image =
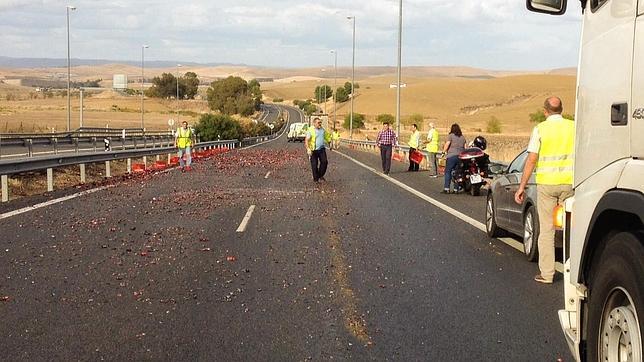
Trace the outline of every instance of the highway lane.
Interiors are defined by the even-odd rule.
[[[330,166],[326,184],[313,185],[302,144],[289,144],[284,137],[276,141],[199,163],[193,173],[170,172],[129,181],[108,190],[0,221],[0,296],[10,297],[0,305],[5,321],[0,327],[0,354],[19,360],[70,359],[150,359],[301,360],[305,359],[402,360],[539,360],[570,359],[556,320],[556,309],[562,304],[560,283],[549,287],[530,282],[535,268],[505,244],[487,239],[484,234],[335,153],[329,153]],[[244,233],[235,232],[251,204],[257,206]],[[289,108],[291,122],[299,112]]]

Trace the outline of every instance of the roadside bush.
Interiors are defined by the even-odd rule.
[[[364,128],[365,116],[364,114],[354,113],[353,116],[353,129],[355,129]],[[346,129],[350,129],[350,125],[351,121],[350,114],[346,114],[344,121],[343,126]]]
[[[540,123],[544,121],[545,121],[546,118],[544,114],[542,109],[537,109],[534,113],[530,113],[529,117],[531,122],[536,123]]]
[[[395,122],[395,118],[393,115],[389,114],[380,114],[376,117],[376,121],[381,124],[388,122],[389,124],[393,124]]]
[[[284,99],[282,98],[273,98],[273,102],[278,103],[280,103],[284,101]]]
[[[542,109],[537,109],[534,113],[530,113],[529,117],[531,122],[536,123],[540,123],[546,120],[546,116],[544,114]],[[572,114],[564,113],[563,115],[562,113],[562,117],[570,120],[574,120],[576,115]]]
[[[220,139],[222,140],[239,139],[243,138],[243,129],[239,122],[228,115],[220,114],[205,114],[201,116],[199,121],[195,128],[196,132],[199,134],[201,141],[212,141]]]
[[[487,132],[490,133],[501,133],[502,131],[502,126],[500,120],[499,120],[494,116],[493,116],[488,120],[487,125]]]
[[[415,113],[417,114],[412,114],[405,119],[403,123],[404,124],[408,126],[412,125],[413,124],[417,124],[420,130],[420,128],[422,128],[424,117],[422,114],[419,114]]]

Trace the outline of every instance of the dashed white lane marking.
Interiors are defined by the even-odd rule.
[[[100,187],[95,189],[87,190],[82,192],[67,196],[45,202],[23,208],[2,214],[0,214],[0,220],[21,214],[31,211],[63,202],[72,199],[90,194],[110,188],[116,185],[110,185],[108,186]]]
[[[336,151],[337,153],[341,155],[362,167],[370,171],[403,189],[450,214],[466,222],[482,232],[486,232],[485,224],[474,219],[464,214],[457,210],[442,203],[403,183],[378,171],[371,167],[343,153]],[[505,238],[497,238],[507,245],[523,253],[523,244],[511,238]],[[556,262],[555,267],[556,271],[563,273],[563,264]]]
[[[250,219],[251,218],[255,208],[255,205],[251,205],[248,210],[241,222],[236,232],[240,233],[245,231],[248,223]]]
[[[271,171],[267,172],[267,173],[264,178],[267,179],[268,179],[271,173]]]

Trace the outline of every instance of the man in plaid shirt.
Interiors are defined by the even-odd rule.
[[[376,140],[377,145],[380,149],[382,164],[383,173],[388,175],[390,171],[392,154],[392,150],[394,146],[397,147],[398,145],[397,137],[394,131],[390,127],[389,122],[383,122],[383,128],[378,134]]]

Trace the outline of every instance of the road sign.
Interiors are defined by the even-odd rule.
[[[168,122],[167,122],[170,127],[171,127],[175,124],[175,120],[173,119],[169,119]]]
[[[390,88],[396,88],[398,87],[397,84],[390,84]],[[406,83],[401,83],[400,86],[402,88],[406,88],[407,84],[406,86]]]

